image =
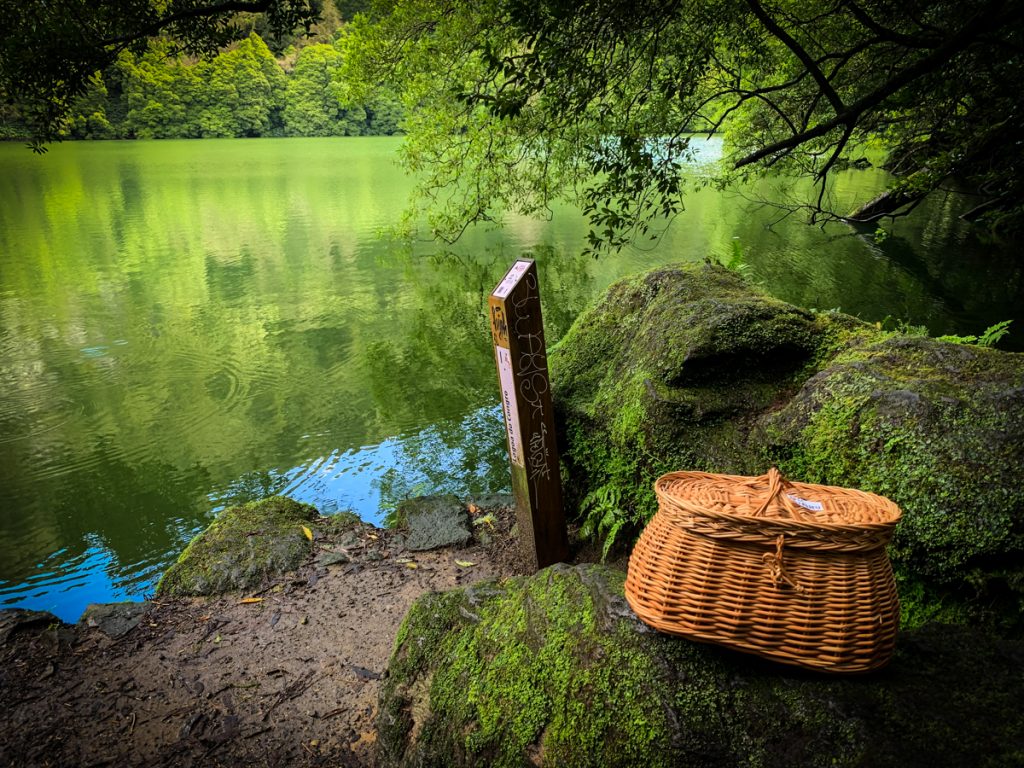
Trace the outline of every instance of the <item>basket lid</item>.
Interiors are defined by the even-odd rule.
[[[832,486],[793,482],[786,480],[774,466],[764,475],[752,477],[694,472],[675,472],[664,475],[655,482],[655,490],[661,502],[693,514],[736,520],[756,520],[786,525],[847,529],[854,528],[891,529],[902,516],[898,505],[883,496],[862,491]]]

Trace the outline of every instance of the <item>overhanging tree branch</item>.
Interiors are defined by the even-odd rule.
[[[824,136],[840,127],[856,124],[863,114],[879,105],[898,91],[924,75],[939,71],[943,65],[978,40],[980,35],[990,29],[994,21],[998,23],[999,18],[995,13],[1003,4],[1002,0],[997,0],[988,5],[940,46],[908,67],[899,72],[873,91],[842,110],[833,118],[804,131],[768,145],[734,162],[734,168],[740,168],[776,154],[785,152],[814,139]],[[1002,16],[1002,20],[1019,19],[1024,11],[1018,6],[1014,6],[1009,13]]]
[[[768,14],[758,0],[747,0],[748,5],[754,14],[768,31],[790,49],[803,65],[806,70],[816,82],[836,113],[844,112],[845,106],[841,99],[817,64],[802,46]]]
[[[759,171],[783,161],[818,184],[801,208],[818,221],[846,219],[829,211],[829,182],[857,139],[881,139],[904,163],[901,176],[931,169],[900,186],[926,195],[951,173],[971,172],[971,183],[996,193],[1013,188],[1017,200],[1024,200],[1024,170],[993,168],[986,154],[983,167],[967,149],[980,125],[996,125],[1001,114],[1016,114],[1022,65],[1014,55],[1024,34],[1013,0],[916,0],[906,7],[890,0],[742,0],[738,8],[734,0],[587,0],[497,0],[483,7],[469,0],[419,0],[395,5],[390,33],[435,14],[437,6],[457,9],[452,21],[430,31],[442,41],[467,43],[466,51],[440,48],[461,66],[466,80],[454,82],[431,45],[413,45],[408,53],[427,75],[438,79],[437,104],[444,105],[453,91],[465,97],[458,102],[483,107],[509,141],[535,142],[547,150],[561,179],[543,183],[544,194],[582,200],[597,246],[615,248],[641,233],[667,193],[682,191],[681,179],[691,172],[681,151],[662,140],[680,129],[735,128],[739,169],[759,161]],[[475,174],[485,173],[491,181],[482,191],[506,206],[534,193],[520,182],[519,166],[501,169],[475,160],[445,168],[444,182],[471,184]],[[444,136],[425,129],[421,136],[409,135],[414,152],[424,159]],[[1024,146],[1022,129],[999,129],[999,146]],[[724,176],[698,185],[730,181]]]
[[[273,0],[255,0],[251,2],[227,2],[205,6],[197,6],[179,11],[158,19],[134,31],[119,36],[96,41],[99,47],[121,46],[135,41],[145,37],[152,37],[168,27],[183,21],[200,18],[207,18],[230,14],[247,12],[256,13],[266,12],[270,6],[274,4]]]
[[[933,37],[920,37],[898,32],[881,24],[876,21],[852,0],[844,0],[842,4],[846,6],[859,23],[882,38],[907,48],[934,49],[938,44],[938,40]]]

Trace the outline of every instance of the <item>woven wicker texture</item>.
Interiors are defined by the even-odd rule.
[[[655,483],[660,508],[642,534],[631,556],[625,589],[630,606],[643,621],[661,631],[720,644],[782,662],[834,672],[864,672],[884,665],[892,655],[900,611],[895,584],[885,547],[901,514],[898,506],[883,497],[850,489],[788,482],[774,468],[766,475],[754,478],[693,472],[669,473]]]

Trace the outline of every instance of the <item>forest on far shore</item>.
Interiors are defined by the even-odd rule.
[[[175,55],[168,42],[156,41],[141,56],[124,51],[114,64],[92,79],[85,94],[78,98],[61,134],[64,139],[117,139],[390,135],[398,132],[403,109],[396,94],[377,93],[366,103],[350,103],[340,71],[342,55],[333,42],[317,42],[298,48],[291,44],[276,57],[262,37],[254,30],[249,36],[210,59],[189,59]],[[0,139],[28,138],[31,132],[15,107],[0,105]]]

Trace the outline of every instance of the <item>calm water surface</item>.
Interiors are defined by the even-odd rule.
[[[395,138],[66,143],[39,159],[19,145],[0,145],[0,607],[31,606],[75,620],[87,603],[144,597],[187,541],[225,505],[278,492],[315,504],[325,513],[350,508],[371,522],[405,496],[438,491],[472,494],[505,490],[507,469],[485,309],[487,295],[513,259],[529,249],[539,260],[549,343],[560,337],[581,309],[615,278],[661,263],[730,257],[739,248],[755,279],[781,298],[820,310],[837,307],[873,321],[890,315],[929,326],[933,333],[976,333],[997,320],[1021,316],[1022,277],[1008,248],[975,242],[956,217],[962,203],[950,197],[924,206],[880,244],[841,225],[823,230],[789,218],[766,228],[780,213],[748,202],[755,194],[775,194],[783,181],[767,182],[741,196],[703,191],[687,198],[687,210],[652,248],[595,260],[579,256],[587,227],[573,210],[557,209],[550,223],[510,218],[502,231],[475,230],[452,249],[382,240],[376,233],[397,220],[411,187],[394,162]],[[838,201],[863,199],[884,186],[882,173],[853,171],[837,180]]]

